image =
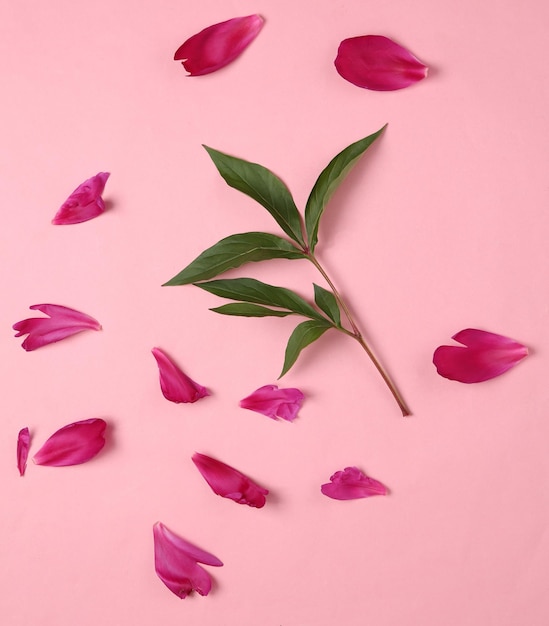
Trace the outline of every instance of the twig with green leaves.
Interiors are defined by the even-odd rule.
[[[395,385],[365,340],[345,302],[315,255],[320,221],[329,199],[360,157],[383,132],[385,126],[377,132],[350,145],[336,156],[321,173],[308,198],[303,219],[287,187],[280,178],[263,166],[233,157],[208,147],[204,146],[221,175],[228,185],[248,195],[268,210],[291,241],[279,236],[262,232],[247,232],[228,236],[206,250],[180,272],[165,284],[170,286],[192,284],[218,296],[236,301],[210,310],[227,315],[255,317],[299,315],[308,319],[295,328],[288,341],[281,377],[293,366],[301,351],[330,329],[335,329],[355,339],[367,353],[397,402],[404,416],[410,415],[410,411]],[[314,306],[291,290],[248,278],[209,280],[228,270],[246,264],[275,258],[294,259],[307,259],[315,266],[329,286],[329,290],[314,284]],[[345,327],[341,320],[342,312],[350,328]]]

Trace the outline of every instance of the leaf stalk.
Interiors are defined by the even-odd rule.
[[[307,258],[316,268],[322,276],[332,291],[336,300],[344,313],[352,329],[352,332],[342,327],[337,329],[355,339],[362,347],[367,354],[392,394],[400,409],[404,417],[410,416],[411,412],[404,399],[393,381],[371,348],[365,340],[346,302],[344,301],[333,282],[314,254],[307,249],[302,250]]]

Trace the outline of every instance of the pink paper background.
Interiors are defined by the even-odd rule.
[[[547,405],[549,84],[546,44],[549,10],[543,2],[340,1],[147,1],[2,0],[0,7],[0,195],[2,204],[0,306],[2,417],[0,425],[0,621],[7,626],[93,626],[97,624],[235,626],[518,626],[544,626],[549,622],[548,437]],[[389,122],[389,128],[334,196],[321,227],[318,251],[414,412],[405,420],[360,348],[345,337],[327,335],[310,347],[282,383],[302,388],[308,398],[295,424],[278,423],[238,407],[238,400],[263,384],[275,383],[294,319],[230,319],[207,311],[222,301],[193,287],[165,288],[159,286],[218,238],[248,230],[280,231],[269,215],[251,200],[223,184],[201,143],[265,165],[283,178],[302,207],[319,171],[344,147]],[[340,78],[332,64],[341,39],[367,33],[391,36],[432,67],[427,80],[401,92],[379,93],[358,89]],[[469,386],[439,378],[431,362],[433,349],[467,326],[505,334],[531,346],[531,357],[500,379]],[[157,520],[224,560],[211,595],[179,601],[154,575],[151,525]],[[111,423],[109,445],[92,463],[70,468],[30,467],[22,479],[15,468],[16,432],[29,425],[35,450],[59,426],[88,417],[104,417]],[[209,24],[259,11],[267,20],[261,35],[235,63],[216,74],[190,79],[171,55],[186,38]],[[27,306],[44,301],[72,306],[99,319],[103,332],[88,332],[32,353],[24,353],[10,326],[30,313]],[[214,496],[191,463],[193,451],[207,453],[243,470],[272,491],[272,499],[259,511]],[[112,173],[104,195],[112,209],[97,219],[77,226],[53,227],[49,220],[79,182],[103,169]],[[213,395],[193,405],[169,404],[160,393],[152,346],[160,346]],[[391,496],[341,503],[322,497],[318,487],[335,471],[352,463],[390,486]],[[302,262],[273,261],[232,272],[291,287],[311,298],[315,269]]]

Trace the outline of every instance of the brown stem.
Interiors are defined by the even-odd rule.
[[[306,251],[307,257],[313,264],[321,274],[331,289],[340,307],[348,320],[353,332],[340,328],[344,332],[355,339],[362,347],[368,355],[392,394],[402,412],[404,417],[412,415],[406,403],[390,377],[380,362],[364,339],[347,305],[340,295],[332,281],[318,261],[312,252]]]

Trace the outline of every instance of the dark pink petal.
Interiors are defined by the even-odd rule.
[[[198,469],[211,488],[216,494],[234,501],[241,504],[246,504],[252,507],[259,508],[263,507],[266,500],[265,496],[269,493],[268,490],[260,486],[248,477],[232,467],[215,459],[199,453],[194,453],[192,459]]]
[[[343,78],[356,85],[363,88],[380,91],[398,90],[409,86],[424,78],[427,74],[428,68],[406,49],[387,37],[375,35],[366,35],[346,39],[340,44],[335,62],[336,69]]]
[[[175,363],[169,358],[158,348],[153,348],[152,352],[157,363],[160,374],[160,387],[165,398],[171,402],[181,403],[182,402],[195,402],[200,399],[210,395],[207,389],[196,383],[179,369]]]
[[[44,318],[31,318],[25,319],[13,325],[13,329],[17,331],[16,338],[28,334],[27,338],[23,341],[22,346],[25,350],[30,351],[58,341],[87,329],[94,330],[101,330],[101,325],[95,319],[85,314],[73,309],[59,305],[47,304],[31,305],[30,310],[39,310],[50,317]]]
[[[27,462],[30,445],[30,434],[29,430],[26,426],[25,428],[21,429],[18,435],[17,446],[17,464],[21,477],[25,473]]]
[[[240,407],[252,410],[267,416],[273,419],[280,418],[289,421],[293,421],[302,405],[304,399],[304,395],[299,389],[293,388],[280,389],[275,385],[267,385],[258,389],[248,396],[240,401]]]
[[[518,363],[528,355],[527,347],[507,337],[476,329],[467,329],[459,332],[451,338],[465,346],[441,346],[436,349],[433,357],[433,361],[439,374],[446,378],[466,383],[472,383],[481,382],[499,376]]]
[[[330,483],[323,484],[321,487],[321,492],[328,497],[339,500],[346,500],[362,498],[378,495],[387,495],[388,491],[386,487],[380,482],[367,476],[360,470],[356,467],[347,467],[342,471],[338,471],[330,477]]]
[[[202,398],[210,395],[207,389],[195,382],[178,368],[174,362],[158,348],[153,348],[152,352],[157,362],[159,370],[161,390],[165,398],[175,403],[193,403]]]
[[[180,60],[191,76],[204,75],[215,71],[225,66],[238,57],[255,38],[263,26],[264,20],[260,15],[250,15],[245,17],[234,18],[208,27],[186,40],[175,53],[174,60]]]
[[[223,564],[217,557],[201,549],[173,533],[162,522],[156,522],[153,527],[155,559],[155,569],[158,576],[174,594],[183,599],[193,590],[204,596],[208,594],[211,588],[211,579],[208,573],[198,565],[198,562],[214,566],[222,566]]]
[[[84,463],[88,461],[98,454],[105,444],[105,436],[106,422],[98,417],[69,424],[54,433],[39,450],[33,458],[34,462],[39,465],[54,466],[66,466]]]
[[[110,173],[105,172],[101,172],[89,179],[88,179],[78,186],[60,208],[53,219],[51,224],[60,225],[64,225],[80,223],[92,219],[96,217],[105,211],[105,205],[101,196]]]

